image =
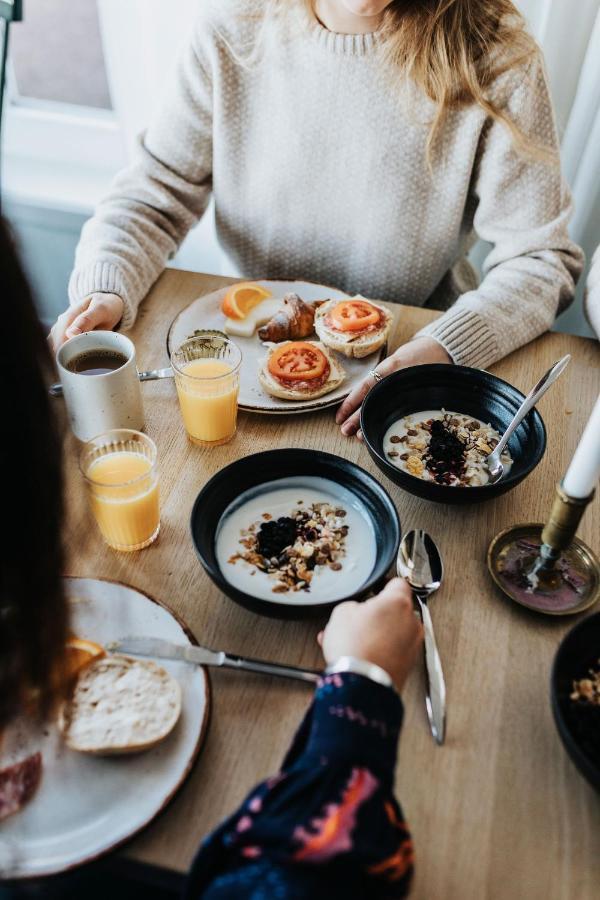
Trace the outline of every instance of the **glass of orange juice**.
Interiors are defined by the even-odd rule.
[[[160,526],[159,507],[159,494],[156,445],[150,438],[139,432],[128,429],[116,429],[100,435],[84,444],[80,458],[80,467],[86,481],[92,510],[100,530],[107,544],[114,549],[122,551],[132,551],[141,549],[151,544],[158,535]]]
[[[213,446],[224,444],[232,439],[236,431],[239,385],[239,371],[242,357],[239,348],[225,336],[214,332],[198,332],[196,336],[186,341],[172,353],[171,358],[182,416],[190,440],[198,445]]]

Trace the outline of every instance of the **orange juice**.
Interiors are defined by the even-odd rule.
[[[224,443],[232,438],[236,430],[239,382],[237,370],[224,360],[211,358],[199,358],[186,362],[176,370],[176,384],[183,420],[190,439],[199,444],[219,444]]]
[[[157,474],[151,459],[143,454],[128,449],[108,452],[94,459],[85,472],[90,489],[90,499],[93,512],[101,532],[109,546],[119,550],[134,550],[143,548],[154,541],[159,529],[159,492]]]

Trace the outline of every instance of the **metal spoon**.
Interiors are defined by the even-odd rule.
[[[165,368],[138,372],[138,377],[141,382],[175,377],[171,367]],[[51,385],[49,389],[50,396],[55,397],[59,397],[63,395],[63,388],[60,382]]]
[[[413,596],[418,607],[424,628],[424,648],[426,679],[426,708],[432,734],[435,741],[440,745],[444,743],[445,729],[445,702],[446,692],[441,660],[434,634],[432,621],[427,605],[427,598],[440,587],[443,576],[443,566],[441,556],[433,539],[421,529],[408,532],[401,542],[397,559],[397,571],[400,576],[406,578],[413,590]]]
[[[504,466],[500,458],[502,453],[515,430],[524,418],[564,370],[572,357],[568,353],[550,368],[532,389],[525,399],[495,448],[487,457],[485,462],[489,471],[489,484],[495,483],[503,476]]]

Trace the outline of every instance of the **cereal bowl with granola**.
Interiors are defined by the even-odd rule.
[[[571,758],[583,776],[600,792],[600,613],[596,613],[577,623],[564,637],[556,653],[551,674],[551,699],[553,715],[561,739]]]
[[[322,614],[343,600],[362,598],[382,587],[387,573],[396,556],[400,538],[400,525],[395,507],[384,488],[368,472],[340,457],[312,450],[288,449],[260,453],[238,460],[216,474],[198,495],[191,517],[192,536],[200,561],[213,582],[230,598],[256,612],[279,617],[296,618]]]
[[[516,430],[502,456],[504,474],[498,482],[491,484],[486,459],[496,446],[524,398],[514,386],[485,371],[461,366],[425,365],[398,371],[385,378],[368,393],[361,410],[361,429],[370,455],[381,470],[393,481],[408,492],[430,500],[454,504],[480,502],[510,490],[531,473],[543,456],[546,443],[545,426],[537,410],[533,409]]]

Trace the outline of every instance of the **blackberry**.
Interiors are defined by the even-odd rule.
[[[259,553],[265,558],[270,559],[274,557],[279,557],[286,547],[293,545],[296,539],[297,533],[297,524],[295,520],[289,517],[282,517],[276,520],[273,520],[262,523],[257,534],[257,548]]]

